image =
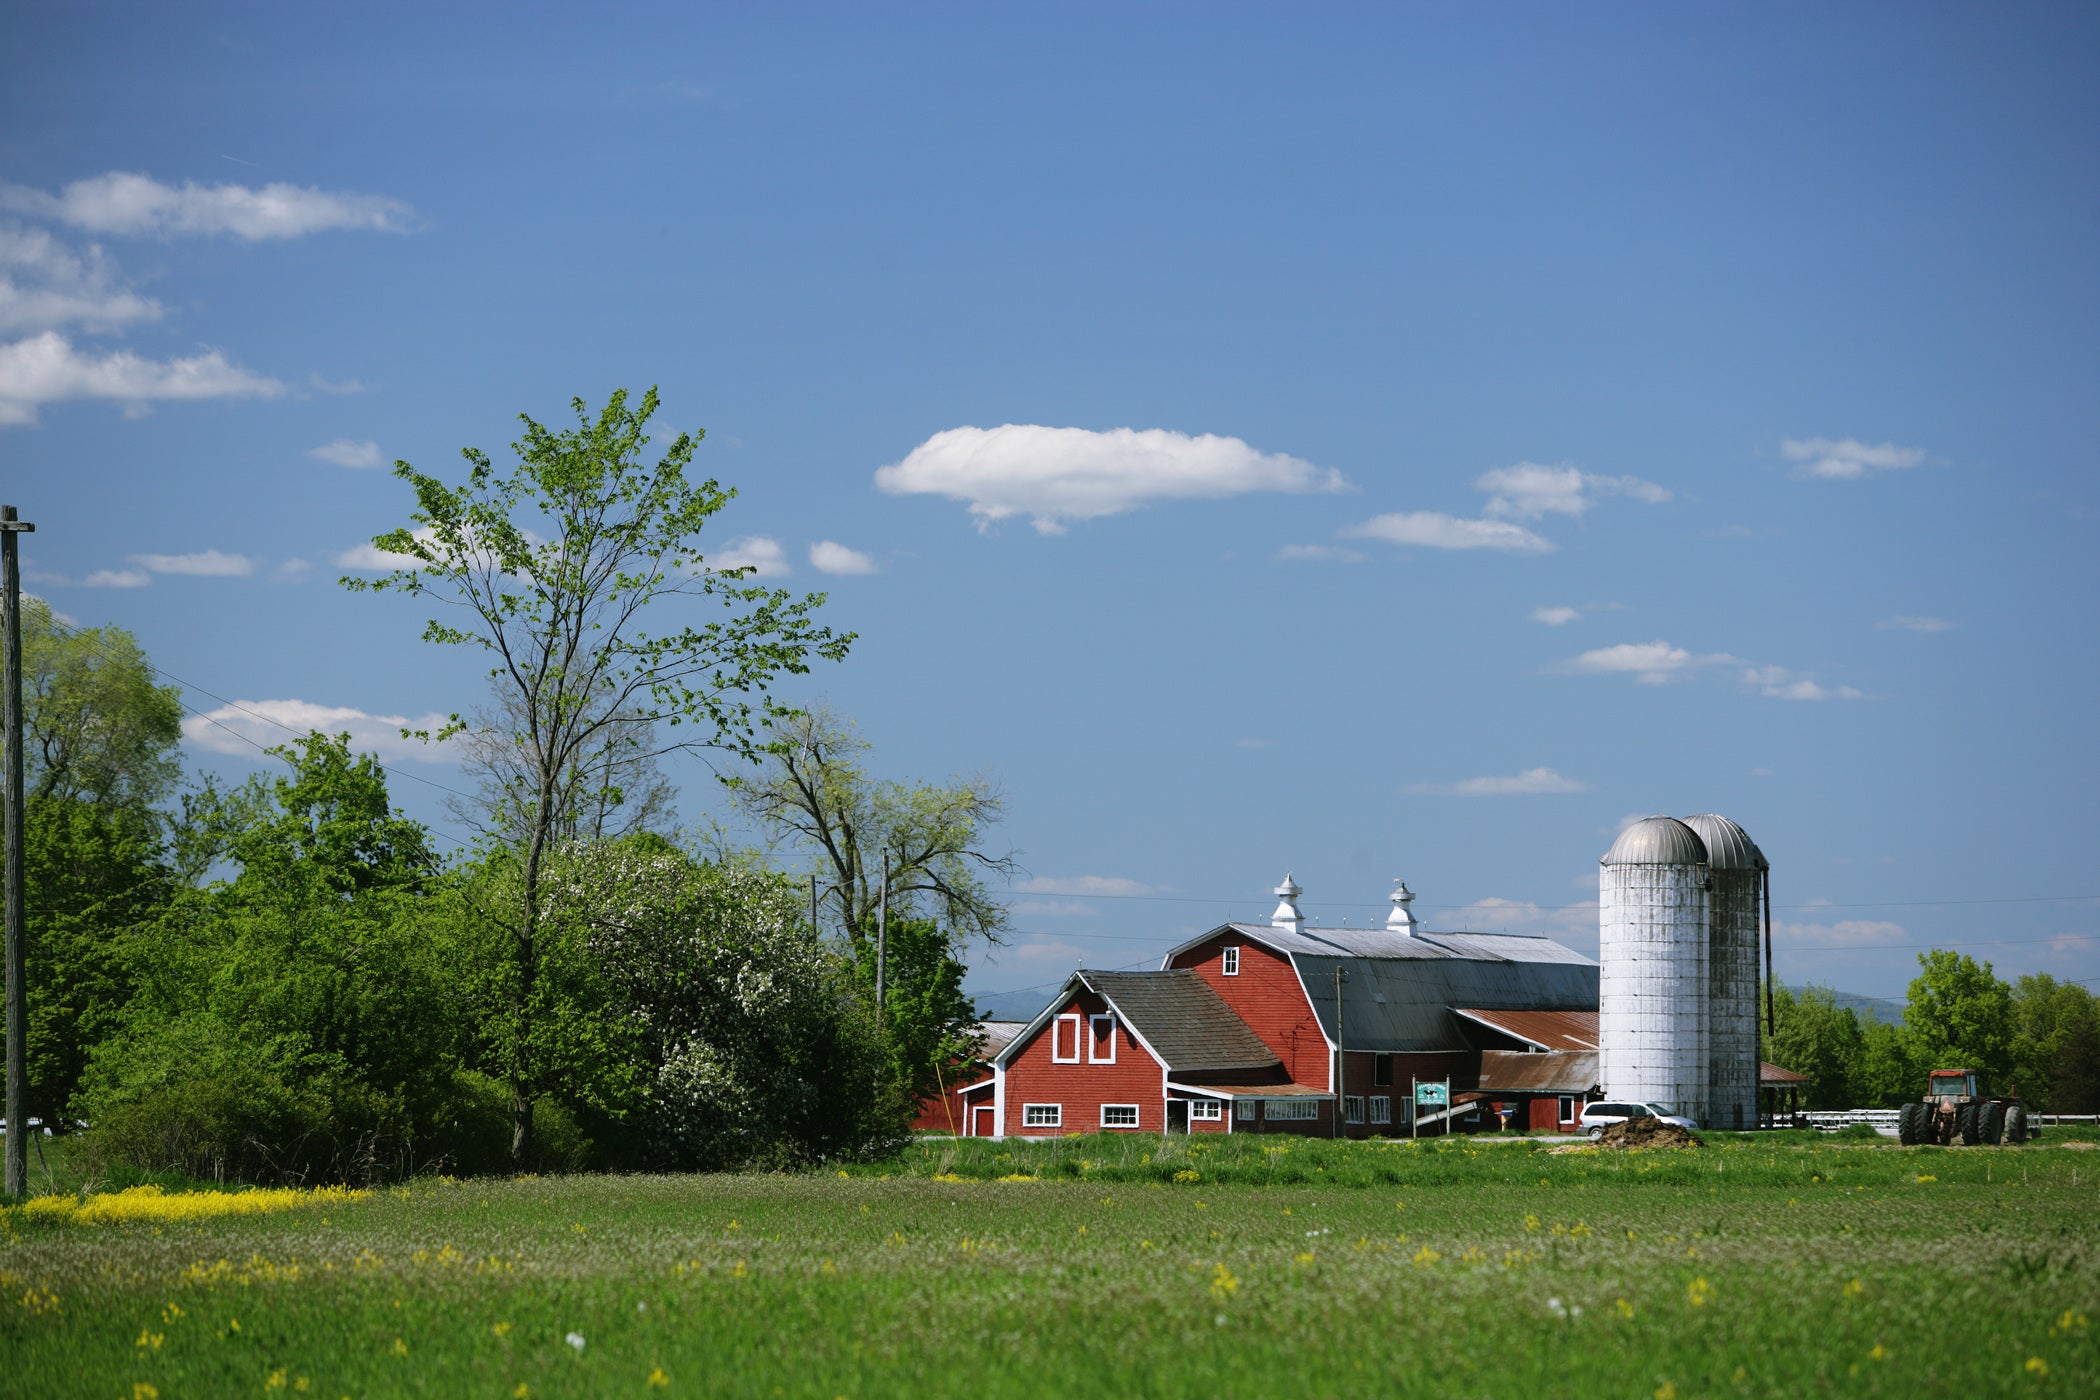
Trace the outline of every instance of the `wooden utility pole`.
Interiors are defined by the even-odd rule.
[[[25,920],[23,878],[23,821],[24,799],[20,585],[17,534],[32,532],[35,525],[18,520],[15,506],[0,506],[0,596],[0,629],[4,635],[4,675],[0,687],[0,725],[4,725],[4,823],[4,911],[6,1031],[5,1105],[7,1125],[4,1158],[4,1191],[17,1198],[27,1195],[27,1122],[25,962]]]
[[[1334,1137],[1338,1139],[1345,1136],[1346,1074],[1346,1052],[1344,1046],[1343,1001],[1343,986],[1350,978],[1346,968],[1337,963],[1334,972],[1336,1008],[1335,1013],[1335,1068]]]
[[[878,1028],[882,1024],[886,985],[886,946],[887,890],[889,875],[889,858],[886,853],[883,860],[882,879],[879,896],[876,980],[875,997]]]

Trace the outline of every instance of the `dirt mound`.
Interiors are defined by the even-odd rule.
[[[1643,1116],[1608,1125],[1594,1142],[1601,1148],[1623,1150],[1653,1148],[1703,1148],[1703,1140],[1688,1130],[1653,1117]]]

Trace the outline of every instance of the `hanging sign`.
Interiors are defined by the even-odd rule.
[[[1450,1086],[1448,1081],[1430,1082],[1416,1081],[1415,1086],[1415,1103],[1418,1108],[1447,1108],[1450,1102]]]

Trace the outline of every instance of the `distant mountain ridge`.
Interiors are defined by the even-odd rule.
[[[1820,986],[1817,990],[1828,993],[1839,1008],[1852,1010],[1862,1022],[1876,1021],[1899,1026],[1904,1020],[1904,1003],[1888,999],[1871,997]],[[1811,989],[1806,986],[1789,986],[1788,990],[1797,997]]]

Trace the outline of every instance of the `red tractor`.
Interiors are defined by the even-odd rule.
[[[2034,1136],[2025,1106],[2019,1099],[1988,1095],[1976,1070],[1932,1070],[1924,1100],[1904,1105],[1898,1120],[1898,1137],[1904,1145],[1935,1144],[1942,1145],[2019,1144]]]

